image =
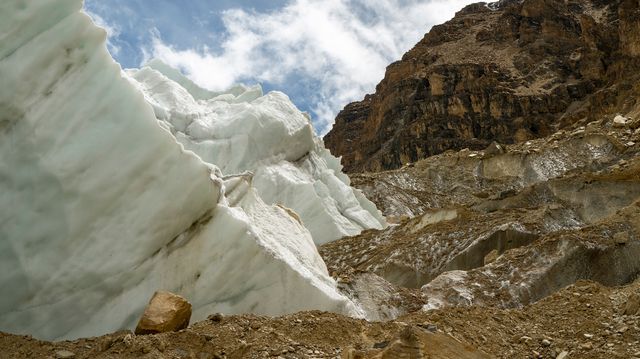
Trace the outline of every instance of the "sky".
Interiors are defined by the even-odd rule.
[[[400,59],[402,55],[417,43],[432,26],[446,21],[464,6],[475,1],[470,0],[211,0],[85,0],[85,9],[97,24],[105,28],[109,36],[107,46],[113,57],[125,68],[140,67],[154,57],[178,69],[199,85],[208,89],[219,91],[239,82],[249,85],[261,83],[265,92],[275,90],[285,92],[299,108],[311,114],[316,131],[322,135],[330,130],[336,115],[347,103],[360,100],[368,93],[374,93],[376,85],[384,76],[386,66]]]

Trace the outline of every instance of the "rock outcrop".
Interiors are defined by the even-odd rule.
[[[640,6],[637,0],[586,1],[542,0],[504,0],[496,3],[468,5],[450,21],[435,27],[398,62],[391,64],[374,94],[366,96],[363,101],[350,104],[339,114],[332,130],[323,140],[334,155],[340,156],[347,172],[375,171],[398,168],[407,163],[452,149],[483,149],[493,141],[509,144],[545,136],[569,125],[589,122],[613,111],[626,111],[634,105],[639,92],[638,77],[640,46]]]
[[[374,200],[387,216],[399,222],[383,231],[371,231],[322,246],[321,253],[334,276],[342,278],[359,272],[359,278],[368,278],[362,273],[373,273],[396,287],[420,288],[426,309],[450,306],[482,305],[513,308],[535,302],[581,279],[587,279],[611,286],[623,285],[636,279],[640,271],[639,255],[640,221],[640,107],[624,115],[628,120],[622,128],[612,116],[539,139],[501,147],[502,151],[463,151],[436,155],[399,170],[353,175],[353,183]],[[366,283],[359,283],[359,288],[367,288]]]

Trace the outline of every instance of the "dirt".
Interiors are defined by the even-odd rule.
[[[27,336],[0,333],[0,358],[56,358],[56,353],[67,351],[75,354],[75,358],[340,358],[370,358],[379,357],[402,337],[408,328],[418,337],[424,358],[556,358],[566,351],[569,358],[640,358],[640,319],[637,314],[623,315],[627,301],[635,293],[640,295],[640,281],[621,287],[608,288],[593,282],[580,281],[532,305],[519,309],[506,310],[488,307],[465,307],[412,313],[389,322],[369,322],[324,312],[306,312],[275,318],[249,315],[231,316],[212,315],[209,320],[197,323],[187,329],[174,333],[135,336],[132,332],[120,332],[100,337],[52,343],[40,341]]]

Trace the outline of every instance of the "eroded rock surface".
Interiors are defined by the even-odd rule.
[[[454,306],[481,305],[513,308],[535,302],[579,280],[588,279],[612,286],[633,282],[640,272],[640,223],[640,146],[640,123],[637,110],[624,115],[630,120],[621,127],[612,115],[582,126],[559,131],[547,137],[515,145],[491,146],[488,151],[450,151],[392,171],[353,175],[354,184],[375,201],[384,213],[398,223],[382,231],[368,231],[359,236],[343,239],[321,247],[321,253],[334,277],[349,276],[352,271],[374,273],[396,287],[420,289],[426,309]]]
[[[453,20],[435,27],[399,61],[390,65],[374,94],[366,96],[363,101],[350,104],[339,114],[332,130],[325,138],[325,143],[335,156],[341,156],[346,170],[350,172],[375,171],[398,168],[406,164],[451,149],[483,149],[493,141],[510,144],[545,136],[573,124],[590,122],[611,111],[628,111],[637,101],[640,45],[640,6],[636,0],[601,1],[525,0],[470,5],[456,14]]]

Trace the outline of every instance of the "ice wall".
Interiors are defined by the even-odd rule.
[[[155,120],[160,108],[135,87],[106,52],[104,31],[98,28],[81,12],[82,0],[5,0],[0,3],[0,212],[0,330],[50,339],[90,336],[133,326],[153,291],[164,288],[184,295],[194,304],[194,321],[214,311],[277,314],[306,309],[318,309],[358,315],[358,310],[338,292],[314,246],[312,236],[289,209],[265,204],[259,194],[287,192],[252,187],[262,176],[240,175],[223,177],[212,158],[186,151],[167,129],[168,123]],[[328,193],[340,193],[347,187],[334,183],[338,177],[328,175],[336,165],[315,141],[303,149],[290,149],[309,139],[311,128],[286,124],[277,131],[289,131],[294,143],[280,148],[286,153],[280,160],[298,169],[305,160],[287,161],[298,155],[315,154],[307,160],[327,163],[327,167],[309,164],[316,172],[304,171],[314,189],[324,184]],[[254,122],[243,135],[233,131],[225,148],[230,159],[218,163],[228,173],[275,167],[280,154],[261,146],[258,150],[270,154],[268,166],[260,164],[231,139],[256,146],[263,140],[250,142],[253,133],[264,129]],[[233,101],[201,100],[229,105],[226,111],[267,111],[270,106],[295,112],[280,93],[259,98],[259,89],[223,94],[237,102],[253,100],[249,106],[233,107]],[[373,208],[359,209],[351,197],[340,210],[356,222]],[[179,85],[172,92],[161,92],[165,97],[191,95]],[[274,194],[269,202],[287,201]],[[170,114],[189,113],[166,107]],[[367,204],[357,193],[354,200]],[[211,95],[202,89],[200,99]],[[163,81],[163,85],[176,85],[175,81]],[[216,149],[209,156],[221,156]]]
[[[154,108],[156,115],[186,148],[195,152],[206,162],[218,166],[224,174],[235,174],[250,171],[254,174],[253,184],[264,201],[270,204],[280,204],[292,209],[299,214],[304,224],[311,232],[316,243],[321,244],[344,237],[358,234],[365,229],[376,228],[381,229],[386,222],[372,203],[350,187],[348,178],[341,171],[340,161],[333,157],[314,132],[308,116],[300,112],[284,93],[274,92],[263,95],[260,86],[249,87],[237,86],[224,93],[213,93],[199,88],[175,70],[157,60],[153,60],[141,70],[128,70],[129,74]]]

